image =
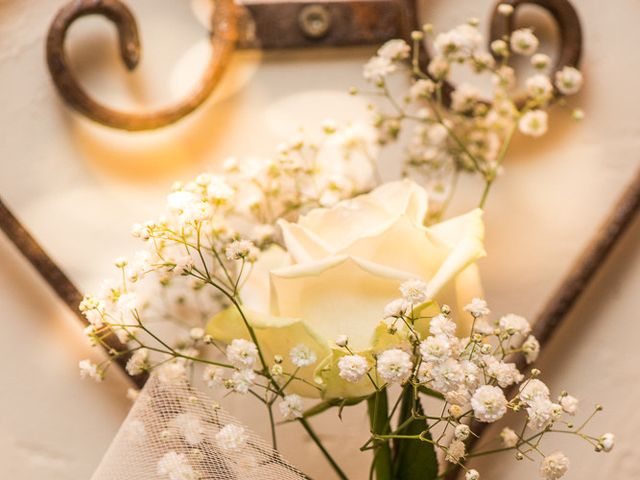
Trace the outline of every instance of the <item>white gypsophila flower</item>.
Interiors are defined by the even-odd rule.
[[[327,118],[322,121],[321,125],[322,129],[325,134],[331,134],[335,133],[338,129],[339,128],[338,124],[335,119],[331,118]]]
[[[562,408],[559,404],[552,402],[547,398],[538,397],[528,402],[527,410],[529,427],[538,430],[544,429],[560,417],[562,412]]]
[[[451,95],[451,105],[454,111],[462,113],[470,111],[480,99],[481,95],[480,91],[474,86],[467,83],[462,83]]]
[[[339,335],[335,340],[336,347],[337,346],[343,348],[347,346],[348,344],[348,340],[349,340],[347,335]]]
[[[200,444],[204,439],[205,430],[203,424],[197,416],[191,413],[182,413],[177,415],[173,421],[174,425],[178,428],[182,436],[188,444],[194,446]]]
[[[194,340],[202,340],[205,334],[205,330],[203,328],[199,327],[195,327],[190,329],[189,334],[190,338]]]
[[[207,196],[210,200],[219,205],[226,203],[233,198],[235,191],[230,185],[228,185],[224,178],[219,176],[211,178],[211,179],[207,186]]]
[[[490,50],[494,53],[499,56],[505,56],[508,52],[508,45],[504,40],[500,39],[495,39],[497,40],[493,40],[490,44]]]
[[[521,133],[534,137],[539,137],[545,134],[548,128],[548,117],[547,112],[540,110],[531,110],[522,115],[518,122],[518,127]]]
[[[460,362],[464,373],[465,380],[465,385],[467,388],[474,389],[478,387],[480,383],[481,370],[476,364],[469,360],[463,360]]]
[[[615,444],[615,435],[611,433],[604,433],[599,439],[599,444],[605,452],[610,452],[613,448]]]
[[[284,369],[282,365],[277,363],[273,365],[272,365],[270,369],[271,373],[273,377],[279,377],[284,374]]]
[[[555,73],[555,85],[562,94],[569,95],[577,93],[583,85],[583,75],[577,68],[566,66],[561,70]]]
[[[420,350],[423,360],[428,361],[437,361],[445,358],[451,355],[451,343],[448,336],[439,334],[439,335],[430,336],[420,343]]]
[[[504,3],[500,3],[497,8],[498,12],[499,13],[504,16],[508,16],[512,14],[514,12],[514,8],[513,5],[508,4]]]
[[[387,383],[398,383],[404,381],[410,375],[413,365],[410,355],[406,352],[397,348],[384,351],[377,357],[377,372]]]
[[[226,347],[226,356],[229,362],[236,367],[242,369],[250,369],[254,366],[258,356],[258,351],[257,347],[253,342],[243,339],[235,339]]]
[[[503,417],[507,409],[507,401],[502,390],[497,386],[483,385],[474,392],[471,399],[471,405],[473,409],[475,418],[482,422],[491,423],[496,421]]]
[[[435,91],[436,86],[434,82],[428,79],[419,79],[410,87],[409,94],[411,98],[416,99],[423,98],[427,98],[431,96]]]
[[[299,395],[295,394],[291,394],[285,396],[278,406],[281,414],[285,419],[290,420],[302,418],[304,410],[302,399]]]
[[[530,61],[532,66],[537,69],[541,70],[545,69],[550,65],[551,61],[550,57],[548,55],[541,53],[536,53],[531,57]]]
[[[550,394],[549,388],[541,381],[537,379],[531,379],[520,386],[519,397],[526,405],[538,398],[548,399]]]
[[[468,312],[474,317],[478,318],[489,315],[491,313],[485,300],[477,298],[473,298],[471,302],[464,307],[464,311]]]
[[[411,306],[404,298],[400,298],[395,300],[394,300],[387,304],[384,309],[384,319],[393,318],[398,318],[409,313]]]
[[[523,336],[527,336],[531,332],[531,327],[528,321],[524,317],[514,314],[507,314],[500,318],[498,322],[498,327],[505,332],[509,333],[510,335],[519,334]]]
[[[174,266],[173,271],[176,275],[182,275],[187,273],[191,271],[194,265],[194,261],[191,255],[182,255],[173,259]]]
[[[104,325],[104,312],[97,309],[93,309],[89,310],[86,310],[82,312],[84,316],[87,320],[91,326],[92,326],[96,329],[101,329]]]
[[[432,335],[443,335],[452,336],[455,334],[457,327],[455,323],[449,318],[446,315],[440,314],[430,319],[429,326],[429,330]]]
[[[167,207],[169,211],[173,213],[180,214],[190,207],[192,205],[201,201],[198,195],[195,194],[195,193],[183,190],[178,190],[169,194],[167,198]]]
[[[339,359],[338,363],[339,373],[340,377],[349,382],[357,382],[362,379],[369,369],[368,361],[363,357],[359,355],[345,355]]]
[[[276,235],[277,231],[273,225],[267,224],[261,224],[253,226],[250,236],[251,240],[255,242],[260,245],[273,241]]]
[[[547,101],[553,95],[553,86],[548,76],[543,74],[538,73],[530,77],[526,80],[526,89],[529,96],[538,101]]]
[[[539,45],[539,41],[530,28],[521,28],[512,32],[510,39],[511,50],[515,53],[528,56],[535,53]]]
[[[377,55],[392,61],[397,60],[402,60],[408,58],[411,48],[407,43],[407,42],[401,39],[392,39],[383,44],[377,51]]]
[[[507,448],[512,448],[516,446],[519,440],[519,438],[515,431],[508,427],[506,427],[501,430],[500,437],[503,446]]]
[[[461,60],[470,56],[474,51],[480,47],[483,41],[483,37],[476,27],[467,23],[458,26],[446,32],[441,33],[437,35],[433,43],[434,52],[436,56],[441,56],[453,60]]]
[[[486,52],[476,52],[473,57],[473,64],[474,70],[478,73],[491,69],[495,68],[495,59],[490,53]]]
[[[437,80],[440,80],[447,76],[450,70],[450,65],[446,58],[442,56],[434,56],[429,63],[427,70],[429,74],[432,77]]]
[[[445,459],[449,462],[453,463],[457,463],[466,455],[466,450],[464,442],[456,439],[457,440],[453,440],[447,449]]]
[[[434,364],[427,362],[421,362],[418,368],[417,373],[417,378],[420,383],[427,383],[432,381],[433,379],[432,375],[432,371]]]
[[[306,367],[312,365],[316,362],[317,358],[316,353],[312,350],[305,344],[299,344],[291,349],[289,353],[290,358],[293,364],[297,367]]]
[[[117,303],[117,308],[120,313],[125,314],[130,312],[139,308],[139,298],[137,294],[133,292],[128,292],[130,293],[125,293],[119,296]]]
[[[434,145],[439,145],[443,144],[448,137],[449,134],[447,129],[448,128],[441,124],[432,124],[426,131],[427,138],[430,143]]]
[[[468,389],[462,387],[455,390],[448,391],[444,393],[445,401],[453,405],[461,407],[468,407],[470,402],[471,395]]]
[[[126,370],[129,375],[134,376],[138,375],[145,371],[149,368],[149,364],[148,360],[149,356],[149,351],[145,348],[140,348],[133,353],[127,362],[126,366]]]
[[[427,290],[428,286],[426,282],[418,279],[412,279],[404,282],[400,285],[399,289],[402,294],[404,299],[414,305],[421,304],[427,300]]]
[[[471,469],[467,471],[465,475],[465,480],[479,480],[480,476],[479,472],[478,471],[474,469]]]
[[[567,414],[572,415],[576,415],[579,405],[579,400],[575,397],[569,394],[560,396],[559,402],[562,408]]]
[[[213,365],[208,365],[203,372],[202,377],[208,387],[218,387],[223,385],[224,381],[224,368]]]
[[[225,450],[236,450],[244,446],[248,439],[248,437],[243,427],[232,424],[228,424],[215,434],[215,439],[219,447]]]
[[[186,369],[185,364],[181,362],[177,362],[173,361],[163,365],[157,369],[159,381],[164,384],[171,384],[180,383],[186,380]]]
[[[251,241],[247,240],[236,240],[227,246],[225,253],[227,259],[232,260],[249,259],[254,256],[256,251],[255,247]]]
[[[524,353],[527,364],[531,364],[533,362],[538,358],[540,350],[540,344],[534,336],[530,335],[529,336],[522,345],[521,347]]]
[[[83,379],[89,377],[97,382],[101,382],[104,378],[103,372],[99,369],[97,365],[88,359],[83,359],[78,364],[80,372],[80,377]]]
[[[504,65],[497,69],[495,73],[492,77],[492,81],[496,86],[502,88],[500,89],[508,90],[514,87],[516,82],[515,74],[515,70],[511,67]],[[512,104],[505,102],[511,107]]]
[[[364,80],[376,82],[382,80],[386,76],[394,72],[397,68],[395,64],[390,59],[375,55],[365,65],[363,69]]]
[[[497,361],[488,366],[487,372],[491,377],[495,378],[501,388],[505,388],[515,383],[518,383],[522,381],[524,377],[522,373],[517,368],[515,363],[508,363],[500,361]]]
[[[462,387],[465,380],[465,373],[460,362],[452,358],[448,358],[436,364],[431,368],[432,386],[434,390],[444,393],[457,390]]]
[[[540,475],[547,480],[558,480],[566,474],[569,468],[570,464],[569,460],[562,452],[558,451],[546,456],[542,461],[540,469]]]
[[[250,369],[246,369],[240,370],[234,372],[230,380],[230,387],[234,392],[242,394],[246,394],[253,385],[256,375],[254,371]]]
[[[459,440],[465,440],[469,437],[470,433],[470,428],[468,425],[464,424],[460,424],[458,425],[457,425],[454,431],[454,437]]]
[[[157,473],[164,478],[168,478],[168,480],[198,480],[199,475],[197,473],[189,463],[187,456],[185,454],[174,451],[170,451],[161,457],[157,464]]]

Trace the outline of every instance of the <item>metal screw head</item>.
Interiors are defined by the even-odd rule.
[[[312,4],[306,6],[301,9],[298,19],[299,24],[302,31],[307,37],[318,39],[326,35],[331,25],[331,17],[329,12],[326,7],[318,4]]]

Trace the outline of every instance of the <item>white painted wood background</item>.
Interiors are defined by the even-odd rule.
[[[49,80],[44,61],[44,34],[61,0],[0,0],[0,193],[82,288],[93,288],[110,272],[112,259],[134,248],[128,234],[131,223],[155,216],[172,178],[186,178],[216,165],[228,155],[268,155],[279,141],[302,125],[310,130],[328,115],[343,121],[364,118],[364,101],[347,96],[348,86],[362,84],[359,70],[373,48],[271,53],[238,52],[222,86],[205,108],[177,126],[153,133],[132,135],[102,129],[70,114],[61,104]],[[634,49],[640,39],[640,4],[627,0],[576,0],[586,35],[584,65],[586,88],[572,103],[584,107],[588,117],[579,125],[569,122],[565,111],[551,113],[552,133],[540,141],[517,138],[504,175],[497,184],[487,207],[489,257],[481,263],[488,297],[495,312],[515,311],[533,317],[640,164],[640,117],[637,112],[640,57]],[[79,380],[76,367],[79,358],[101,356],[87,347],[75,318],[58,301],[4,237],[0,238],[0,477],[18,480],[89,478],[127,412],[126,380],[116,372],[101,386]],[[636,222],[539,363],[555,390],[565,388],[584,399],[585,409],[598,400],[608,408],[592,426],[595,431],[613,431],[620,437],[614,453],[598,456],[581,442],[562,440],[574,462],[568,479],[614,478],[625,480],[640,478],[640,447],[635,438],[640,427],[637,336],[640,332],[640,224]],[[127,80],[116,58],[115,34],[105,21],[87,18],[72,29],[70,54],[86,85],[108,103],[136,108],[162,103],[189,89],[206,57],[205,33],[192,16],[188,3],[165,0],[130,0],[140,21],[144,50],[141,71]],[[342,429],[331,414],[314,422],[341,464],[354,479],[365,478],[368,459],[354,453],[366,434],[366,418],[361,408],[348,411]],[[487,0],[426,1],[423,15],[444,29],[476,15],[486,24],[491,2]],[[313,445],[294,427],[287,427],[284,455],[319,479],[332,475]],[[537,479],[537,466],[503,457],[483,463],[484,479]],[[238,402],[231,409],[258,430],[267,432],[262,418]],[[469,181],[454,209],[459,211],[476,202],[480,185]],[[391,172],[393,155],[387,154],[384,161]],[[550,442],[549,450],[561,444]]]

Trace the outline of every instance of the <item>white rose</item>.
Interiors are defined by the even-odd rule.
[[[321,391],[299,381],[292,382],[288,390],[305,396],[350,397],[366,395],[374,391],[368,376],[356,383],[347,382],[339,376],[338,361],[346,352],[335,346],[335,338],[346,334],[351,349],[374,363],[373,354],[403,342],[402,332],[391,336],[383,321],[385,305],[400,296],[399,287],[405,280],[418,278],[428,283],[427,298],[451,305],[458,313],[473,298],[481,295],[479,278],[475,261],[484,255],[482,211],[477,209],[466,214],[429,227],[423,225],[428,206],[427,192],[413,181],[406,180],[384,184],[370,193],[339,203],[328,209],[316,209],[301,217],[296,224],[280,220],[286,251],[276,246],[263,253],[241,291],[244,313],[255,330],[267,362],[276,354],[284,356],[296,345],[305,344],[318,356],[319,364],[300,369],[299,376],[319,386]],[[232,308],[215,316],[208,325],[208,333],[220,340],[228,342],[235,338],[247,338],[248,333],[236,309]],[[468,333],[470,316],[462,313],[457,316],[459,334]],[[421,315],[432,316],[439,313],[432,308]],[[290,372],[295,369],[284,361],[284,370]],[[419,327],[428,335],[428,324]]]

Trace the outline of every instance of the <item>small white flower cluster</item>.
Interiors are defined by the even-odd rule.
[[[538,446],[543,436],[555,432],[571,433],[588,441],[599,451],[610,451],[615,440],[610,433],[596,439],[582,432],[587,422],[575,430],[564,415],[574,416],[578,409],[578,399],[564,392],[553,402],[549,388],[537,378],[541,373],[535,368],[527,378],[511,360],[517,354],[523,355],[529,364],[539,353],[539,344],[531,334],[531,326],[525,318],[514,314],[505,315],[494,321],[489,321],[490,310],[485,300],[475,298],[463,309],[473,318],[473,327],[468,338],[456,337],[457,326],[451,317],[451,308],[443,306],[440,314],[429,318],[420,316],[421,308],[428,303],[425,295],[427,284],[419,280],[409,280],[400,287],[403,297],[390,303],[385,310],[389,334],[397,337],[396,347],[386,349],[374,355],[375,363],[373,369],[364,355],[352,351],[348,345],[348,339],[338,339],[335,344],[348,352],[338,360],[339,376],[347,382],[359,382],[367,375],[377,388],[392,384],[401,384],[433,393],[444,399],[443,417],[436,423],[445,422],[445,432],[450,426],[453,430],[453,439],[447,444],[439,441],[434,444],[442,450],[446,461],[461,464],[466,455],[466,442],[473,433],[467,423],[472,420],[491,424],[501,419],[510,411],[525,414],[525,428],[518,434],[506,427],[500,435],[504,448],[516,450],[519,457],[527,459],[540,452]],[[562,453],[543,456],[541,467],[543,477],[550,480],[559,478],[567,471],[569,462]],[[474,470],[467,470],[466,479],[479,479],[479,473]],[[513,386],[519,386],[514,395],[509,394]]]
[[[274,159],[225,160],[223,174],[202,174],[190,182],[174,184],[167,198],[166,213],[157,219],[134,225],[132,235],[144,242],[144,248],[128,259],[123,257],[114,261],[118,274],[116,281],[107,281],[96,294],[85,296],[79,308],[90,324],[85,331],[92,344],[105,346],[117,358],[129,358],[126,367],[130,375],[144,374],[172,359],[184,365],[171,367],[162,374],[175,373],[190,362],[199,361],[199,350],[211,342],[202,327],[213,315],[231,304],[262,250],[281,240],[275,224],[280,218],[291,218],[311,208],[332,205],[343,199],[352,197],[373,187],[377,176],[374,162],[376,150],[374,131],[359,125],[340,126],[332,121],[325,121],[320,139],[311,142],[300,135],[280,145]],[[248,363],[252,356],[246,351],[246,366],[237,357],[231,362],[238,370],[232,380],[235,390],[247,391],[253,380]],[[97,365],[85,359],[80,365],[82,376],[102,381],[110,360]],[[176,343],[166,341],[164,330],[159,342],[153,324],[169,320],[179,328]],[[113,349],[107,339],[112,334],[116,335],[123,349]],[[208,373],[211,382],[217,382],[221,376],[209,368]]]
[[[420,179],[430,190],[432,215],[439,217],[449,202],[460,172],[477,172],[490,185],[499,173],[513,135],[516,130],[527,136],[540,137],[548,130],[548,107],[560,97],[577,94],[583,83],[582,73],[573,66],[565,66],[554,72],[549,56],[537,52],[540,43],[530,28],[514,30],[507,38],[492,41],[489,53],[475,18],[466,23],[436,35],[430,24],[412,34],[413,45],[397,39],[388,41],[364,67],[364,78],[376,88],[374,95],[388,98],[388,104],[376,105],[374,123],[378,131],[378,141],[382,144],[408,138],[404,173]],[[476,82],[459,84],[450,94],[445,86],[454,68],[468,68],[479,78],[488,75],[492,76],[492,91],[484,95]],[[516,91],[516,72],[508,63],[514,55],[530,57],[535,73],[524,81],[525,92]],[[410,75],[413,83],[406,92],[398,92],[395,83],[387,80],[394,74]],[[421,58],[424,38],[430,38],[432,57],[424,72],[415,60]],[[572,116],[578,120],[583,117],[582,111],[576,110]],[[409,128],[409,135],[399,136],[404,128]],[[504,12],[514,7],[503,3]]]

